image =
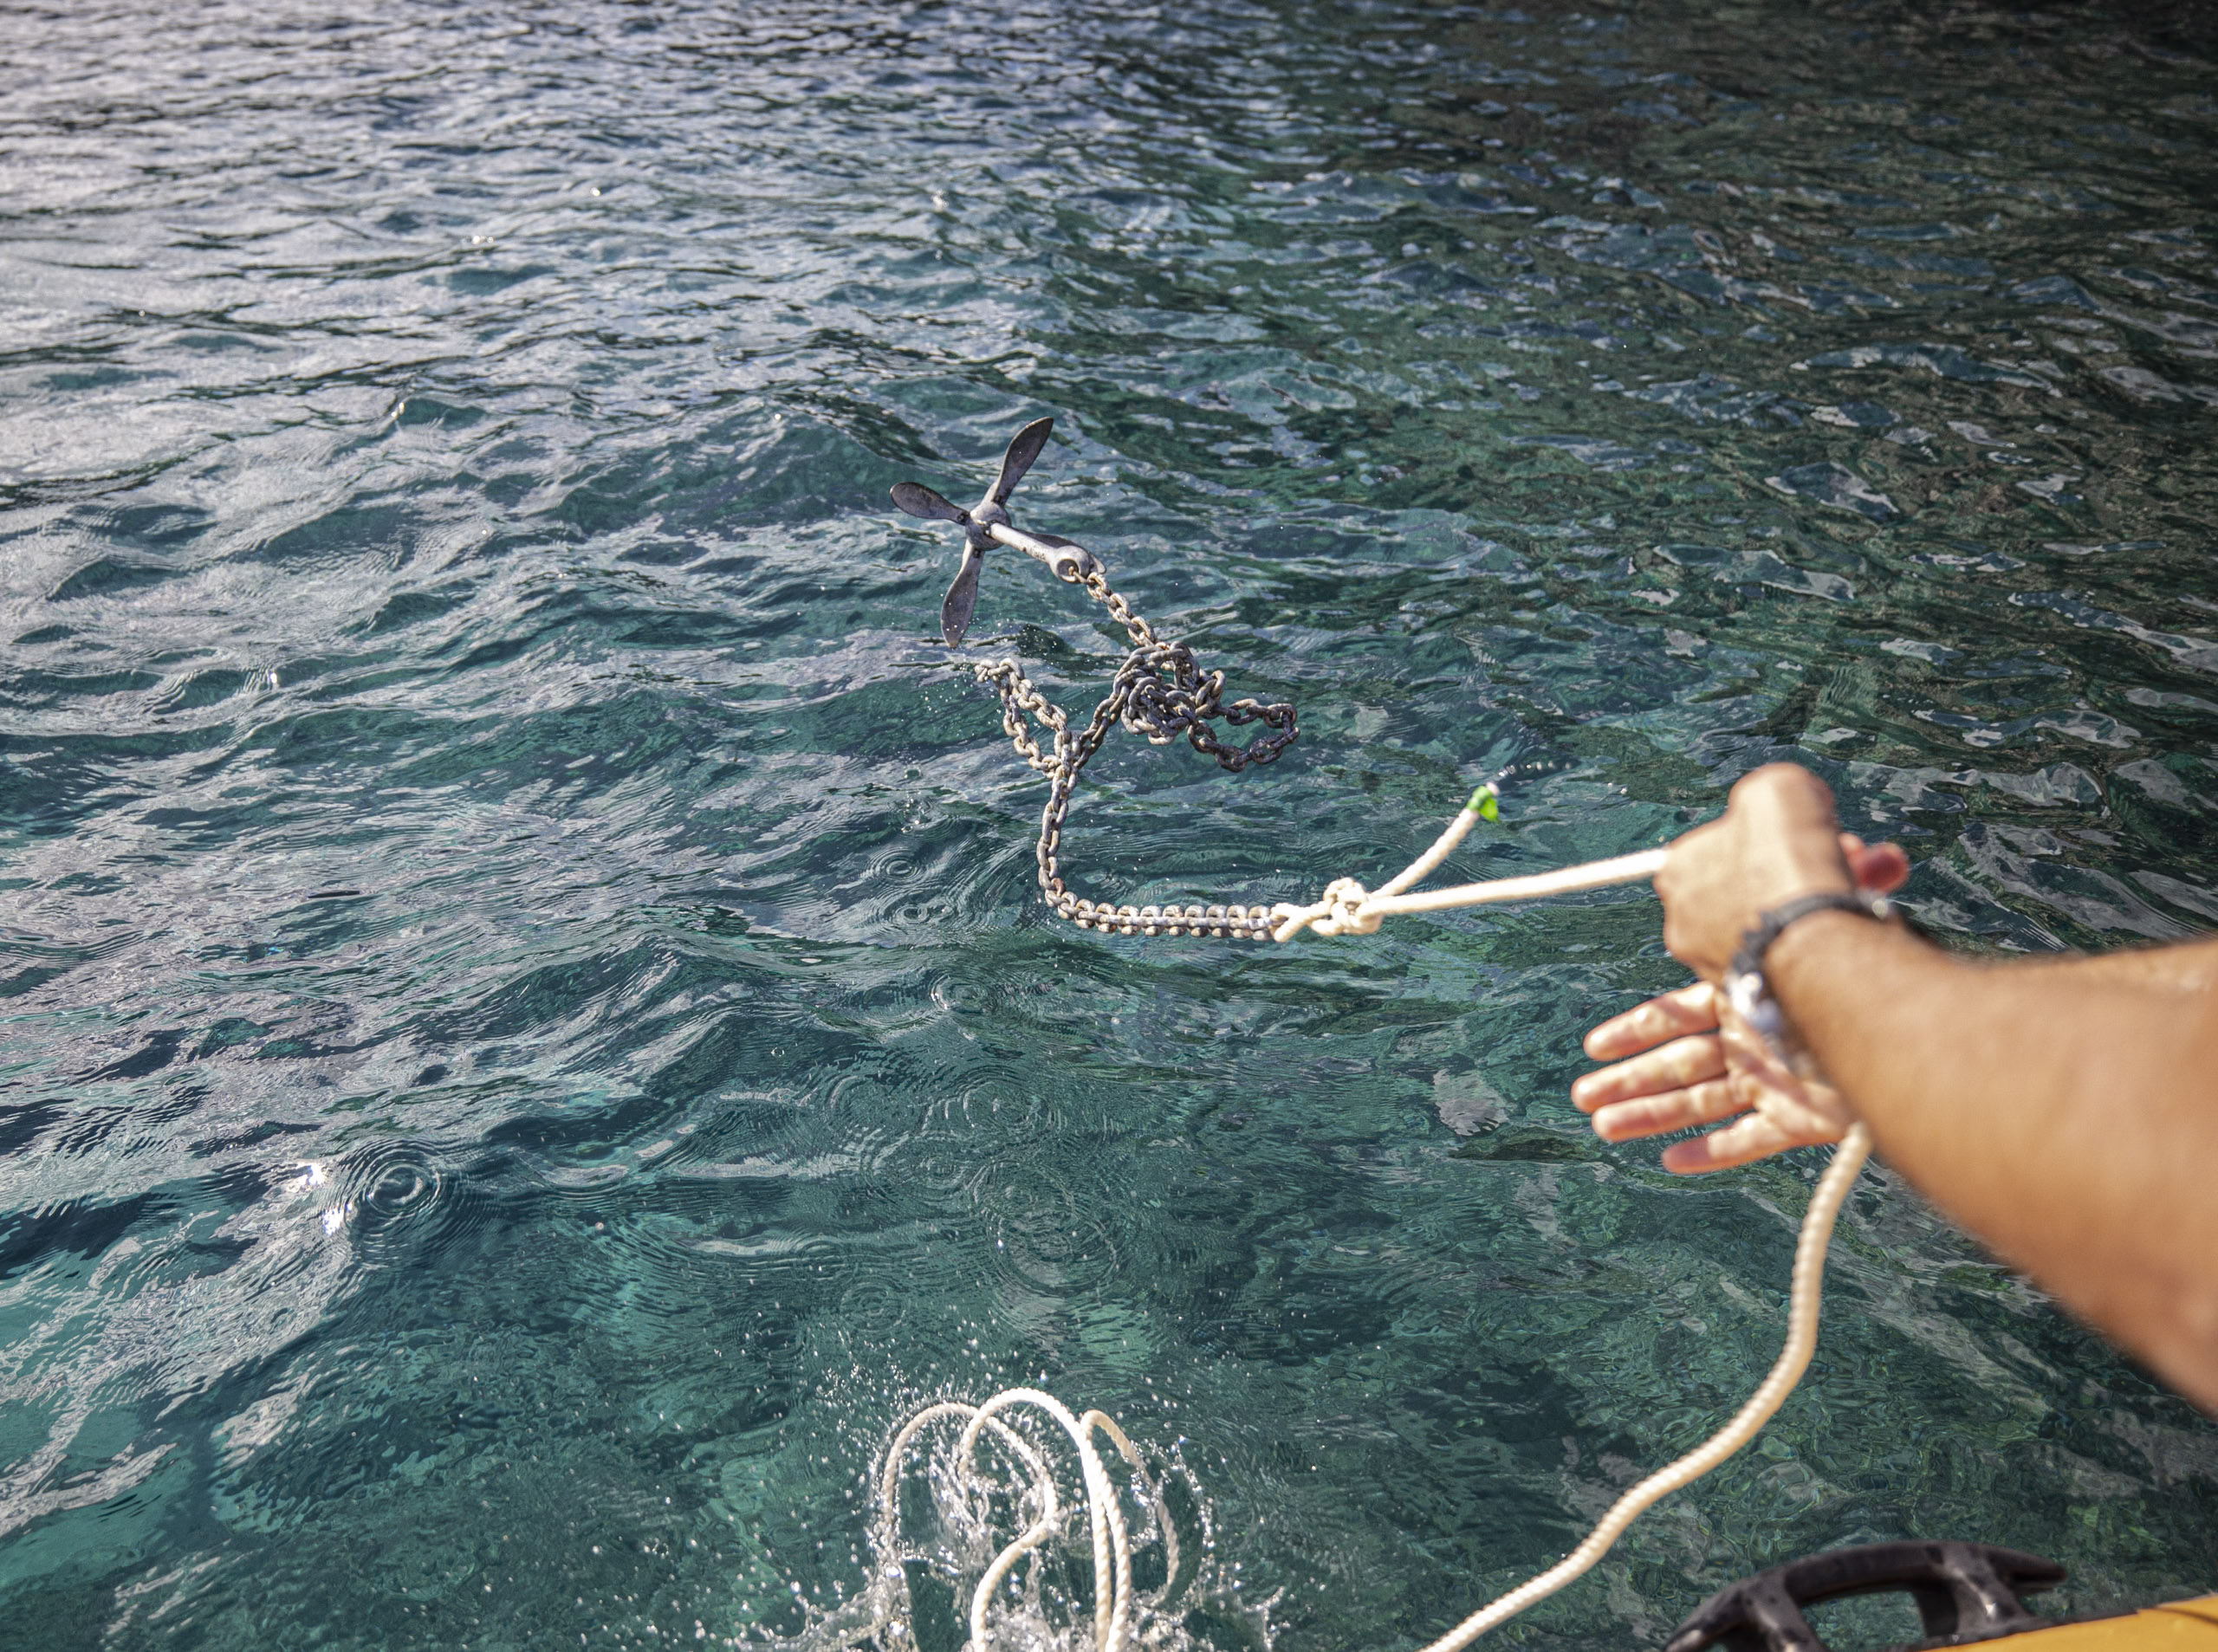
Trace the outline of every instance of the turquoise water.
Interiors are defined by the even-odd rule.
[[[2137,11],[1762,4],[1495,12],[1409,5],[522,7],[366,0],[361,5],[14,8],[2,55],[1,1037],[0,1642],[38,1648],[606,1647],[797,1629],[861,1580],[859,1477],[914,1403],[1037,1379],[1183,1463],[1215,1539],[1175,1639],[1227,1649],[1407,1648],[1560,1552],[1628,1479],[1706,1434],[1772,1357],[1811,1156],[1689,1184],[1591,1137],[1564,1098],[1585,1025],[1680,978],[1639,891],[1276,949],[1089,936],[1046,921],[1030,883],[1041,785],[1009,754],[992,699],[931,639],[953,543],[885,502],[912,476],[968,501],[1024,419],[1058,418],[1019,518],[1086,542],[1138,606],[1252,694],[1300,705],[1300,743],[1245,776],[1120,737],[1093,768],[1067,848],[1074,883],[1099,897],[1277,901],[1400,866],[1486,773],[1531,766],[1449,875],[1531,870],[1662,841],[1771,757],[1818,767],[1858,828],[1904,839],[1919,917],[1962,947],[2018,952],[2189,936],[2218,921],[2217,318],[2212,40]],[[2062,1558],[2075,1610],[2218,1585],[2218,1434],[1878,1173],[1845,1218],[1819,1361],[1762,1445],[1651,1518],[1595,1576],[1503,1634],[1520,1645],[1653,1646],[1698,1598],[1740,1573],[1824,1545],[1908,1535],[1981,1537]],[[1008,556],[989,567],[971,652],[1015,655],[1066,704],[1090,706],[1122,649],[1078,593]]]

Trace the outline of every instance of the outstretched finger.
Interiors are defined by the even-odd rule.
[[[1682,1089],[1605,1105],[1595,1112],[1592,1126],[1604,1141],[1619,1143],[1687,1129],[1727,1118],[1748,1105],[1727,1080],[1713,1079]]]
[[[1749,1163],[1800,1146],[1839,1140],[1839,1131],[1823,1128],[1789,1130],[1767,1113],[1751,1113],[1725,1127],[1689,1141],[1676,1143],[1664,1151],[1661,1162],[1667,1170],[1682,1175],[1702,1174]]]
[[[1720,1077],[1726,1072],[1727,1062],[1721,1036],[1712,1033],[1682,1038],[1618,1064],[1582,1075],[1573,1085],[1571,1098],[1577,1110],[1590,1113],[1603,1106],[1664,1093]]]
[[[1674,1038],[1715,1030],[1718,1024],[1716,990],[1708,982],[1698,982],[1652,999],[1589,1030],[1582,1045],[1590,1059],[1609,1061],[1637,1053]]]

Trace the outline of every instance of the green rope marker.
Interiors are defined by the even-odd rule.
[[[1495,783],[1488,781],[1476,789],[1465,807],[1468,810],[1476,813],[1482,820],[1499,824],[1500,813],[1498,794]]]

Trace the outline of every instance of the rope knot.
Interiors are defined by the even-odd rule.
[[[1384,913],[1367,913],[1362,910],[1372,895],[1358,879],[1344,877],[1334,880],[1325,888],[1318,902],[1305,908],[1281,903],[1271,910],[1272,939],[1283,943],[1307,928],[1322,936],[1375,934],[1382,926]]]
[[[1312,923],[1318,934],[1331,936],[1347,934],[1364,935],[1377,933],[1383,921],[1379,915],[1366,915],[1361,910],[1370,893],[1359,880],[1345,877],[1333,880],[1322,892],[1320,904],[1327,909],[1326,914]]]

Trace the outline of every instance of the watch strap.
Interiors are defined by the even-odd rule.
[[[1799,897],[1761,914],[1757,924],[1745,932],[1731,963],[1730,975],[1740,976],[1760,976],[1765,955],[1790,925],[1819,911],[1839,910],[1884,922],[1891,915],[1891,904],[1884,894],[1827,891]]]

